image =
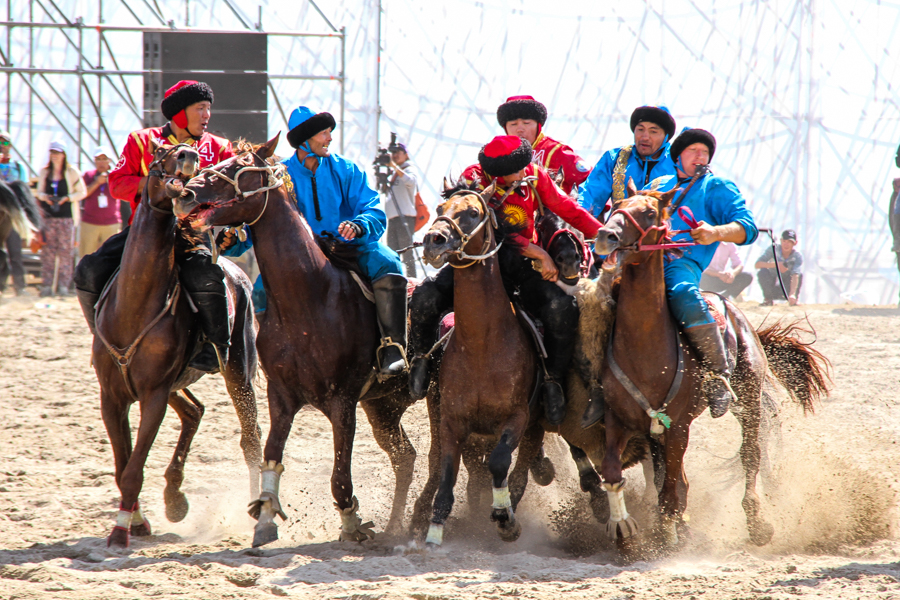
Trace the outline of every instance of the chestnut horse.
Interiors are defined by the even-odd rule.
[[[642,249],[643,245],[657,245],[662,241],[674,191],[664,193],[648,192],[638,195],[630,185],[631,196],[616,204],[612,213],[596,240],[596,251],[622,267],[614,330],[605,359],[599,367],[607,408],[605,415],[606,450],[600,470],[612,513],[606,531],[626,548],[626,539],[635,533],[638,525],[628,513],[623,498],[622,453],[631,438],[652,433],[661,442],[666,474],[658,496],[664,542],[671,547],[678,543],[678,530],[686,504],[687,486],[683,465],[691,422],[704,411],[708,404],[701,392],[702,367],[692,348],[683,341],[669,312],[664,281],[663,249]],[[732,303],[707,295],[724,315],[727,327],[725,337],[730,359],[737,361],[731,383],[737,398],[732,409],[742,428],[743,440],[740,453],[745,473],[745,494],[742,502],[751,541],[759,546],[769,542],[775,529],[762,518],[756,485],[760,459],[759,439],[762,385],[771,369],[766,355],[772,356],[771,372],[807,412],[813,410],[813,402],[826,392],[827,360],[820,353],[790,338],[791,327],[774,327],[758,333]]]
[[[174,261],[176,240],[179,236],[171,199],[182,192],[182,181],[193,175],[200,156],[188,145],[155,147],[140,206],[127,239],[120,269],[97,302],[96,329],[92,350],[92,360],[101,389],[101,411],[115,457],[117,483],[122,495],[117,523],[108,539],[108,545],[124,547],[129,545],[129,535],[150,535],[150,527],[140,510],[138,499],[143,483],[143,468],[168,406],[172,407],[182,421],[181,433],[171,462],[166,471],[165,505],[167,518],[176,523],[188,513],[188,501],[181,490],[187,453],[205,408],[186,387],[204,374],[186,367],[199,331],[189,300],[180,283]],[[251,495],[258,493],[261,453],[255,394],[252,383],[256,370],[255,328],[250,295],[252,287],[246,275],[227,260],[222,264],[234,315],[231,349],[223,375],[241,424],[241,445],[250,473]],[[140,404],[140,423],[133,448],[128,410],[134,401]]]
[[[399,421],[411,403],[405,377],[373,384],[375,352],[380,340],[374,304],[368,301],[348,270],[336,267],[324,252],[283,184],[283,166],[269,164],[279,136],[258,147],[240,146],[238,155],[202,172],[186,186],[184,195],[176,202],[176,212],[198,229],[248,224],[267,297],[267,310],[259,317],[260,331],[257,344],[261,363],[268,379],[268,397],[271,427],[264,451],[261,496],[251,506],[251,515],[258,519],[253,540],[254,547],[277,540],[276,514],[286,520],[278,495],[284,450],[296,414],[307,403],[321,411],[332,424],[334,456],[331,490],[342,521],[340,539],[361,541],[373,536],[370,523],[363,524],[357,514],[359,506],[351,478],[351,460],[356,423],[356,405],[361,402],[371,424],[376,441],[389,456],[396,476],[395,498],[387,530],[396,531],[401,524],[416,454]]]

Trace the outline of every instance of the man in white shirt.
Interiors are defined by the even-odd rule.
[[[397,143],[392,149],[390,166],[394,171],[390,183],[390,191],[385,201],[385,212],[388,220],[387,229],[387,246],[396,251],[412,245],[416,221],[416,206],[415,199],[417,188],[417,178],[413,170],[405,144]],[[401,255],[405,266],[407,277],[416,277],[415,254],[410,250]]]
[[[702,275],[700,283],[700,288],[705,291],[715,292],[733,299],[740,295],[742,291],[750,285],[753,279],[751,274],[743,272],[743,264],[737,253],[737,247],[734,243],[722,242],[718,247],[709,265]]]

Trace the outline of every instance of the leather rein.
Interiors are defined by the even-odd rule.
[[[490,245],[494,239],[494,231],[498,226],[496,215],[494,211],[478,193],[469,191],[460,191],[450,196],[474,194],[478,197],[483,209],[483,219],[468,233],[464,232],[455,220],[447,216],[442,215],[437,217],[434,222],[442,221],[447,222],[460,237],[461,242],[459,249],[446,252],[456,256],[462,260],[470,260],[469,264],[461,265],[450,263],[451,267],[459,269],[466,268],[483,261],[495,255],[503,244],[501,240],[493,250],[488,251]],[[488,222],[492,223],[485,236],[483,245],[480,254],[472,255],[466,253],[464,249],[472,237],[476,235]]]

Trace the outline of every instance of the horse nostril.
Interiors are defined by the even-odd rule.
[[[429,234],[429,238],[430,243],[440,245],[447,244],[448,240],[443,234],[437,233]]]
[[[619,239],[618,235],[612,232],[608,232],[610,233],[607,233],[606,240],[608,244],[613,245],[618,244],[619,240]]]

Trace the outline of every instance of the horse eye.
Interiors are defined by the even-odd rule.
[[[478,210],[473,207],[472,207],[468,209],[467,213],[469,217],[476,218],[478,215]]]

